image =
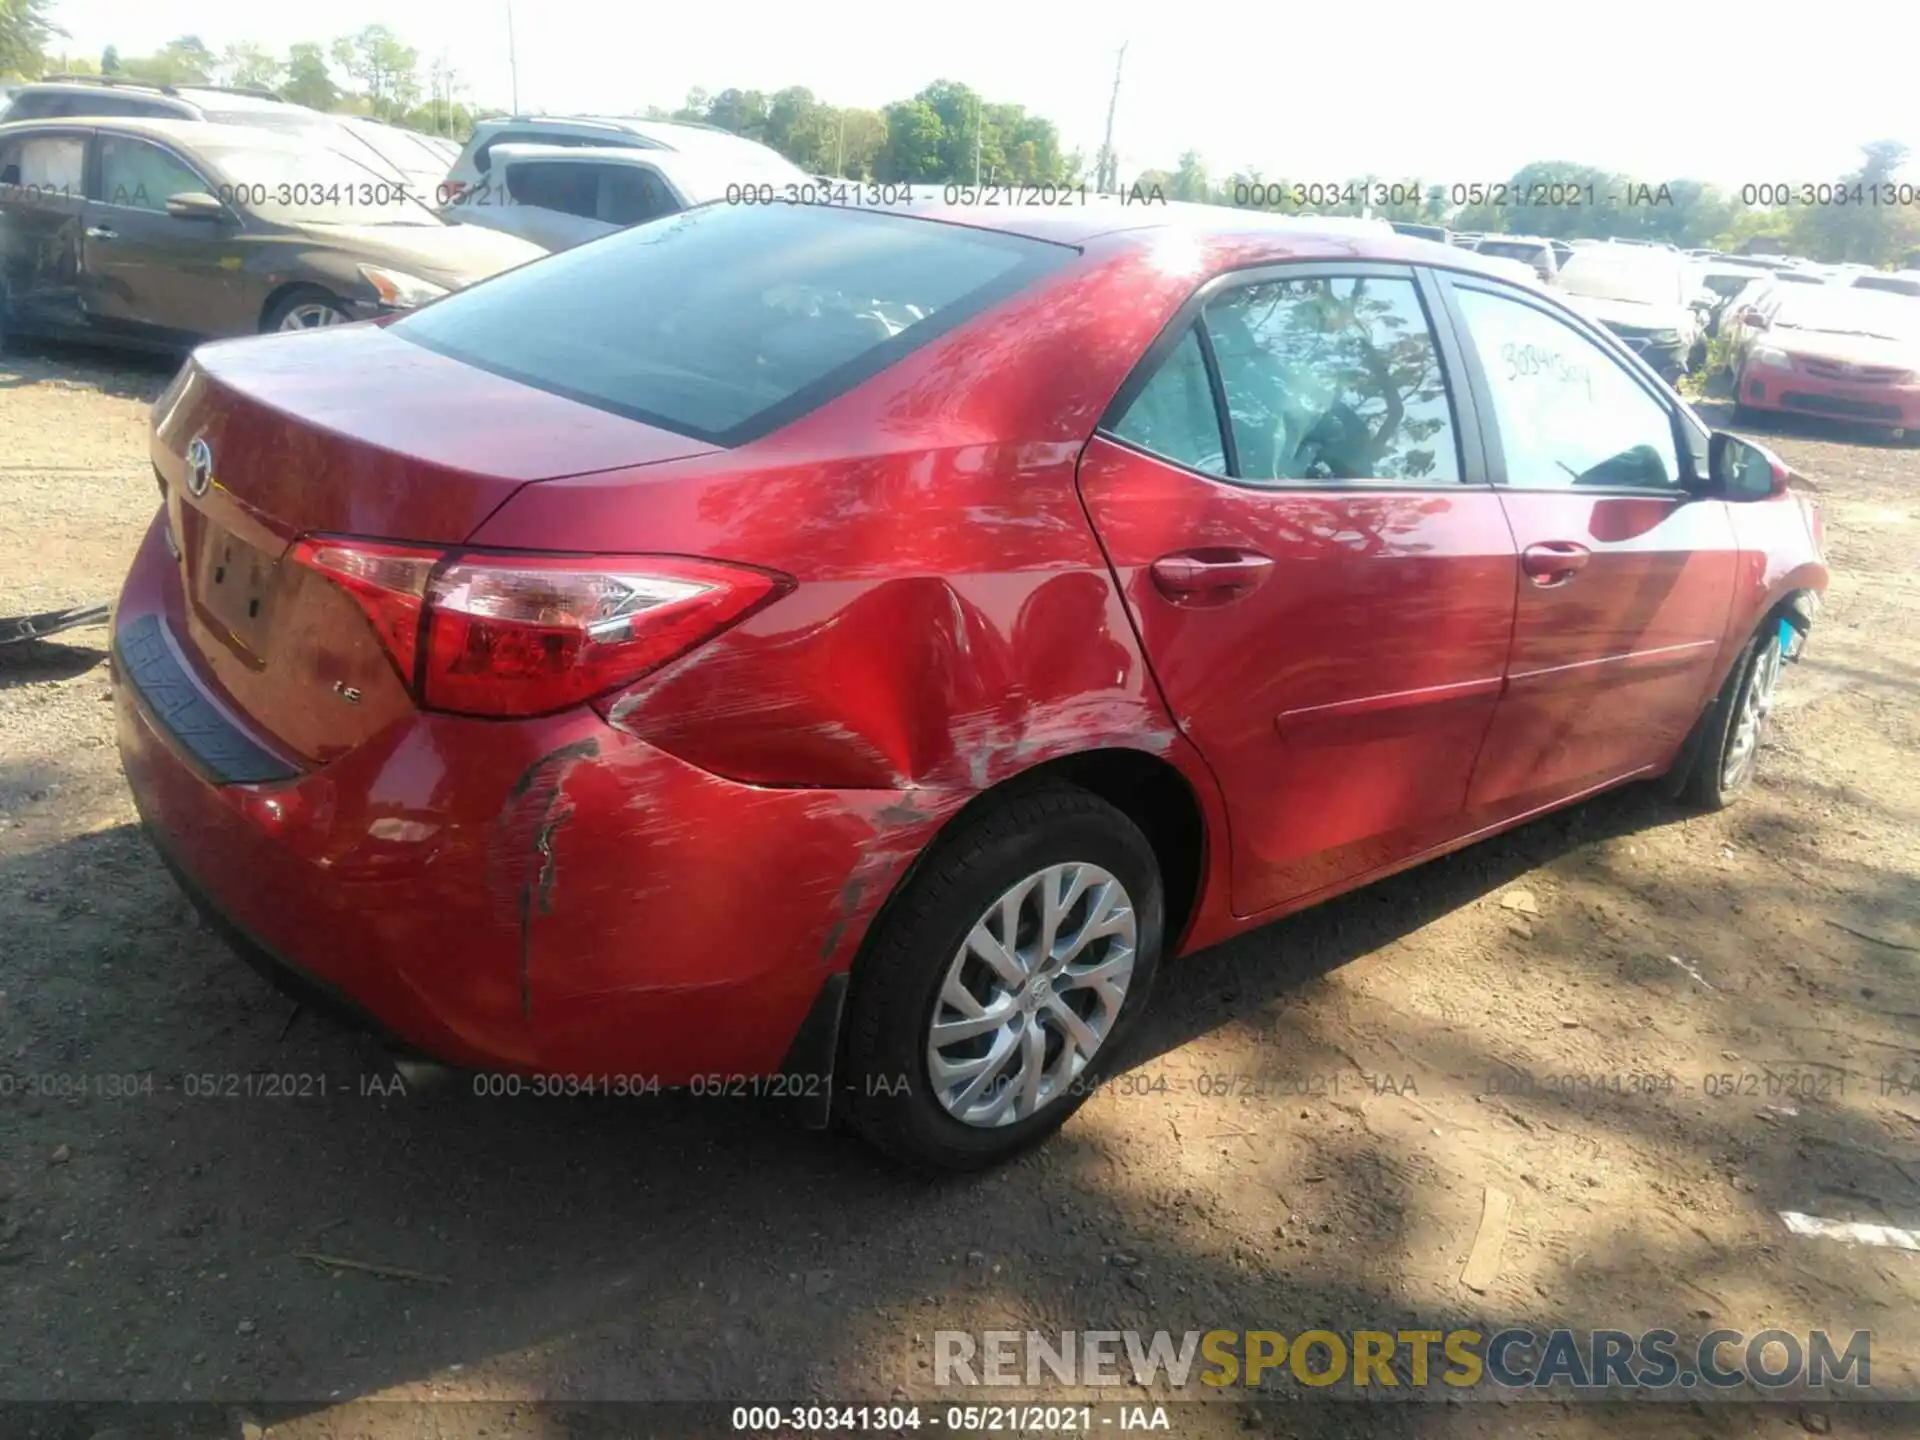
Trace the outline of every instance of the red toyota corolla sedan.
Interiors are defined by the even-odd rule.
[[[1873,289],[1823,285],[1784,285],[1772,287],[1731,315],[1725,325],[1738,414],[1764,410],[1794,412],[1865,422],[1910,435],[1920,431],[1920,299]]]
[[[1701,422],[1606,332],[1457,250],[1362,227],[1174,207],[901,211],[715,205],[617,234],[386,322],[205,346],[155,406],[153,456],[165,502],[133,565],[114,621],[120,745],[139,811],[182,884],[257,965],[442,1062],[616,1091],[674,1085],[796,1098],[909,1160],[957,1169],[992,1162],[1057,1127],[1113,1061],[1162,961],[1628,780],[1665,775],[1700,803],[1722,804],[1747,781],[1783,656],[1797,653],[1826,580],[1818,521],[1777,460]]]

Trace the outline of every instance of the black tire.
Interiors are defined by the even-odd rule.
[[[267,311],[263,317],[261,329],[263,333],[281,331],[291,313],[303,307],[318,306],[332,312],[339,319],[334,323],[344,323],[352,319],[336,296],[317,286],[298,286],[279,298]]]
[[[914,873],[883,914],[860,960],[849,1008],[841,1094],[851,1097],[844,1113],[853,1130],[886,1154],[921,1170],[959,1172],[985,1168],[1017,1154],[1058,1129],[1110,1070],[1148,1003],[1159,962],[1165,911],[1163,881],[1151,847],[1136,825],[1112,805],[1077,787],[1050,782],[1012,795],[961,824]],[[934,1093],[926,1058],[929,1029],[948,969],[975,925],[1007,890],[1048,866],[1071,862],[1097,864],[1121,882],[1133,904],[1136,958],[1125,998],[1086,1070],[1059,1094],[1023,1119],[993,1128],[969,1124],[951,1115]]]
[[[1684,780],[1674,788],[1678,799],[1693,807],[1708,811],[1724,809],[1749,787],[1757,765],[1758,740],[1754,755],[1732,780],[1727,777],[1728,757],[1748,695],[1761,674],[1768,655],[1778,649],[1777,621],[1770,621],[1748,643],[1717,694],[1680,750],[1687,766]],[[1759,734],[1764,737],[1764,716]]]

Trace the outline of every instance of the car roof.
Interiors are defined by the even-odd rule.
[[[101,116],[50,117],[0,123],[0,136],[31,132],[85,129],[109,130],[167,142],[188,150],[211,147],[232,149],[248,145],[271,149],[304,150],[317,146],[330,149],[313,136],[282,130],[181,118]]]
[[[1460,247],[1396,232],[1385,219],[1288,216],[1252,209],[1181,202],[1145,202],[1115,197],[1089,197],[1084,204],[976,205],[946,203],[943,186],[924,185],[912,202],[879,208],[879,213],[894,213],[1079,247],[1096,239],[1147,250],[1178,236],[1197,247],[1202,269],[1215,271],[1289,259],[1370,259],[1388,263],[1427,264],[1507,279],[1513,272]]]
[[[475,132],[530,127],[582,130],[603,130],[636,137],[666,149],[682,150],[704,145],[750,145],[767,148],[754,141],[717,127],[699,123],[629,117],[580,115],[520,115],[489,117],[475,123]]]
[[[38,93],[91,94],[122,93],[174,101],[203,108],[278,110],[282,109],[303,110],[307,108],[255,88],[218,86],[210,84],[168,84],[112,77],[56,76],[15,86],[9,93],[10,97]]]

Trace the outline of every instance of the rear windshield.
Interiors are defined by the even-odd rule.
[[[495,374],[717,445],[744,444],[800,417],[1077,254],[1057,244],[931,221],[827,206],[715,204],[624,231],[504,274],[433,304],[389,326],[391,333]]]

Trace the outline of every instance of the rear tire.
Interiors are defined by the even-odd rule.
[[[1765,721],[1772,708],[1782,663],[1777,622],[1771,621],[1746,646],[1714,700],[1700,718],[1681,752],[1692,756],[1690,771],[1677,791],[1681,801],[1708,812],[1723,809],[1748,788],[1757,765]]]
[[[351,318],[337,298],[327,291],[315,286],[302,286],[288,292],[269,308],[262,322],[262,333],[291,330],[304,330],[351,322]]]
[[[1077,787],[1051,783],[1009,796],[946,836],[884,913],[860,962],[850,1006],[843,1071],[851,1128],[883,1152],[919,1169],[953,1172],[981,1169],[1011,1157],[1051,1134],[1083,1103],[1112,1064],[1149,1000],[1160,954],[1165,910],[1162,878],[1147,838],[1123,812]]]

